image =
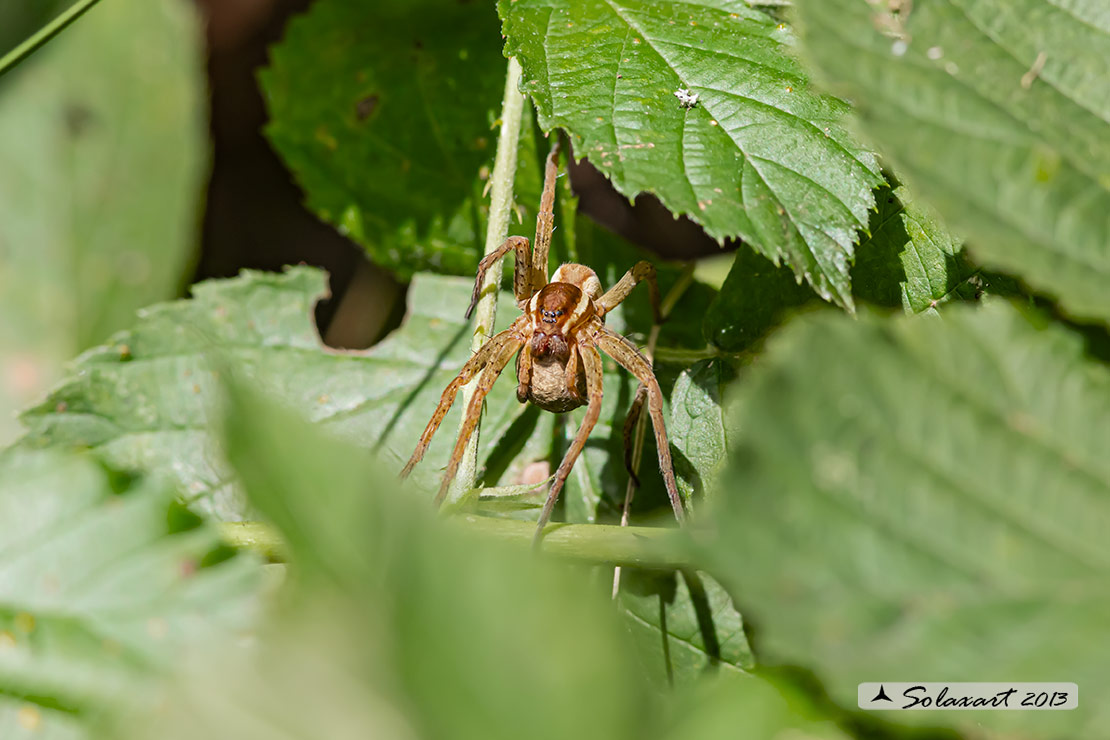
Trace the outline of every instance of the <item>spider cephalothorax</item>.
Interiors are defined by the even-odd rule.
[[[655,271],[649,262],[639,262],[604,295],[596,272],[584,265],[569,263],[559,267],[548,282],[547,264],[552,228],[557,145],[547,159],[544,186],[533,253],[525,237],[511,237],[481,261],[467,318],[477,304],[486,272],[510,252],[515,252],[514,291],[522,315],[506,330],[494,336],[471,357],[444,393],[413,454],[401,474],[405,477],[422,457],[461,386],[480,373],[478,386],[465,413],[464,421],[436,500],[441,503],[456,473],[468,441],[477,426],[485,397],[509,361],[516,355],[517,399],[557,413],[587,405],[586,415],[553,479],[537,530],[537,538],[549,518],[562,487],[599,417],[603,392],[600,349],[636,376],[647,396],[647,405],[655,434],[661,471],[676,517],[682,520],[684,512],[673,472],[662,412],[662,394],[649,362],[631,342],[605,327],[604,316],[625,299],[638,282],[647,282],[656,319],[661,321]]]

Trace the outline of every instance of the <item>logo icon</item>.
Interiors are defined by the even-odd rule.
[[[886,694],[884,685],[880,684],[879,691],[875,697],[873,697],[872,701],[878,701],[880,700],[890,702],[894,701]]]

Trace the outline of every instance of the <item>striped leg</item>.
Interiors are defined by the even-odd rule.
[[[587,381],[588,405],[584,419],[575,437],[557,471],[548,493],[548,497],[540,517],[533,541],[535,547],[542,541],[542,532],[549,520],[558,497],[571,469],[581,453],[590,434],[599,419],[603,394],[602,379],[602,362],[597,350],[592,344],[582,342],[578,345]]]
[[[479,300],[486,273],[492,266],[496,264],[509,252],[515,250],[514,279],[514,295],[519,303],[530,299],[533,291],[530,283],[531,275],[531,259],[528,239],[520,236],[511,236],[494,251],[486,255],[479,264],[476,275],[475,283],[470,304],[465,314],[466,319],[470,318]]]
[[[648,409],[654,432],[658,450],[659,464],[676,519],[680,521],[684,519],[685,512],[674,475],[663,415],[663,400],[661,391],[650,364],[637,348],[624,338],[602,326],[595,339],[600,349],[610,356],[634,375],[646,389]]]
[[[435,499],[437,505],[442,503],[457,472],[468,442],[478,425],[481,415],[483,402],[503,369],[522,346],[523,341],[518,332],[508,329],[497,337],[512,332],[512,336],[491,353],[465,414],[465,419],[440,487]],[[482,349],[494,343],[492,339]]]
[[[559,143],[557,137],[545,162],[544,185],[537,220],[536,234],[533,245],[532,270],[532,286],[536,292],[548,283],[548,257],[554,224],[554,206],[556,179],[558,170],[557,159],[559,151]]]
[[[417,463],[422,459],[435,433],[451,407],[460,388],[471,380],[478,372],[484,368],[495,353],[516,342],[517,328],[513,327],[496,335],[473,355],[443,392],[439,403],[423,433],[414,452],[400,474],[402,479],[408,476]]]
[[[650,262],[642,261],[635,265],[608,291],[596,302],[599,317],[603,316],[628,297],[635,285],[647,281],[654,320],[655,324],[663,324],[663,318],[661,308],[660,295],[654,266]]]

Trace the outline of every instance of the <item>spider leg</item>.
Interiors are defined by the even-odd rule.
[[[574,399],[580,399],[577,382],[578,382],[578,363],[580,352],[578,344],[572,344],[569,348],[569,355],[565,370],[565,384],[568,391]]]
[[[550,488],[546,502],[541,514],[533,541],[535,547],[542,541],[542,532],[549,520],[561,490],[574,464],[580,455],[591,432],[599,419],[603,392],[601,358],[596,348],[585,341],[580,341],[579,347],[587,381],[588,396],[589,400],[585,416],[577,433],[558,469]]]
[[[518,381],[517,394],[517,398],[520,403],[527,403],[531,382],[533,361],[530,344],[526,342],[521,349],[518,357],[517,372]]]
[[[478,265],[474,287],[470,304],[465,314],[466,319],[470,318],[479,300],[486,273],[489,269],[500,261],[508,252],[515,250],[514,279],[514,294],[518,302],[525,301],[531,298],[532,290],[530,282],[532,269],[528,238],[519,236],[511,236],[495,250],[484,257]]]
[[[637,425],[642,414],[642,410],[647,396],[647,387],[640,383],[625,420],[623,429],[624,463],[632,484],[636,488],[640,488],[640,482],[635,468],[639,461],[634,461],[634,456],[637,456],[635,438]]]
[[[658,382],[653,373],[651,365],[638,349],[624,338],[599,324],[594,339],[602,350],[634,375],[646,389],[648,410],[651,419],[657,446],[660,468],[676,519],[680,521],[684,519],[685,512],[674,475],[663,416],[663,398]]]
[[[548,257],[554,225],[554,207],[556,180],[558,170],[557,159],[559,151],[559,142],[557,137],[545,162],[544,185],[537,220],[536,234],[533,245],[532,268],[532,288],[537,291],[548,283]]]
[[[435,498],[436,505],[440,505],[446,496],[451,482],[454,478],[464,454],[469,439],[477,427],[480,419],[484,400],[502,371],[523,344],[523,339],[516,330],[511,329],[496,336],[511,334],[508,340],[498,346],[489,356],[469,405],[465,412],[464,422],[462,426],[439,490]],[[493,339],[482,348],[494,343]]]
[[[598,315],[603,316],[627,298],[635,286],[641,282],[647,282],[649,289],[650,298],[655,324],[663,324],[659,290],[654,266],[646,261],[640,261],[630,270],[608,291],[595,302]]]
[[[454,402],[459,388],[469,382],[473,376],[485,367],[493,355],[507,346],[515,343],[514,336],[517,332],[515,326],[494,336],[477,351],[464,365],[458,374],[448,385],[442,394],[439,404],[422,434],[414,452],[400,474],[402,479],[408,476],[417,463],[422,459],[435,433]]]

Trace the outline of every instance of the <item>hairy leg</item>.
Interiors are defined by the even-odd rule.
[[[414,452],[400,474],[401,479],[407,477],[415,466],[422,458],[439,426],[453,404],[459,389],[473,378],[475,374],[482,370],[493,356],[509,345],[518,346],[519,329],[515,326],[494,336],[477,351],[462,368],[459,373],[448,385],[442,394],[438,405],[423,433]]]
[[[636,489],[641,485],[636,471],[638,459],[636,428],[642,414],[642,410],[647,396],[647,390],[644,385],[640,384],[628,412],[623,428],[624,463],[632,484]],[[642,435],[639,439],[642,447]]]
[[[548,257],[554,224],[554,205],[556,181],[558,169],[557,160],[559,149],[559,142],[556,138],[545,164],[544,184],[537,221],[536,233],[533,245],[532,270],[532,287],[535,292],[548,283]]]
[[[647,392],[647,405],[657,444],[660,469],[677,520],[683,521],[685,513],[673,471],[663,415],[663,400],[661,391],[650,364],[636,348],[624,338],[601,325],[595,339],[599,348],[636,376]]]
[[[512,337],[493,352],[489,358],[470,403],[465,412],[464,422],[462,426],[438,493],[435,498],[435,502],[438,506],[445,498],[449,487],[457,472],[468,442],[478,425],[485,399],[501,372],[523,344],[523,338],[515,330]],[[482,347],[493,343],[493,340]]]
[[[649,291],[654,320],[656,324],[661,324],[663,320],[661,309],[660,296],[654,267],[650,262],[642,261],[635,265],[608,291],[596,302],[597,311],[599,316],[603,316],[627,298],[635,286],[641,282],[647,282]]]
[[[526,341],[521,349],[518,357],[517,368],[518,387],[517,388],[517,398],[520,403],[527,403],[529,390],[531,383],[533,361],[530,344]]]
[[[509,252],[515,250],[514,279],[514,294],[519,304],[530,299],[533,291],[531,285],[531,259],[528,239],[520,236],[511,236],[494,251],[486,255],[479,264],[476,275],[475,283],[470,304],[465,314],[466,319],[470,318],[479,300],[486,272],[503,258]]]
[[[549,490],[548,497],[540,517],[533,541],[533,545],[538,545],[542,539],[542,532],[549,520],[558,497],[571,469],[582,451],[589,436],[600,416],[603,391],[602,382],[602,362],[596,348],[583,342],[578,345],[587,380],[588,405],[584,419],[575,437],[559,467]]]
[[[577,382],[578,378],[578,363],[580,354],[580,350],[578,344],[572,344],[569,348],[569,356],[564,373],[564,381],[567,389],[571,396],[576,399],[580,398]]]

